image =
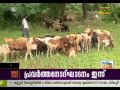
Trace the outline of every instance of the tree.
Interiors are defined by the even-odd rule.
[[[50,8],[49,12],[49,16],[54,19],[58,18],[62,16],[63,16],[65,8],[66,3],[50,3],[52,4],[48,4],[49,9]]]
[[[93,7],[94,11],[95,11],[99,9],[99,7],[98,3],[94,3],[94,9]]]

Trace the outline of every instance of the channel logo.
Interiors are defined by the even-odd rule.
[[[104,69],[113,69],[113,61],[108,61],[104,60],[106,61],[101,61],[101,68]]]

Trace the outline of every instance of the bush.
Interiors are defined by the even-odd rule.
[[[116,14],[119,19],[120,17],[120,6],[116,8],[112,13],[113,15]]]
[[[113,21],[114,19],[115,18],[110,15],[105,15],[100,17],[103,19],[101,20],[106,21]]]

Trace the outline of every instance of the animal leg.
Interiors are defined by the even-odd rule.
[[[82,54],[84,49],[84,44],[82,47]]]
[[[41,56],[42,55],[45,53],[41,52]]]
[[[31,59],[33,59],[32,53],[28,54],[30,55]]]
[[[40,54],[40,51],[38,51],[38,53],[37,57],[39,58]]]
[[[50,51],[50,55],[52,58],[52,53],[53,49],[51,47],[49,51]]]
[[[58,55],[59,55],[58,50],[56,50],[57,54]]]
[[[103,44],[103,51],[105,47],[104,46]]]
[[[48,47],[47,54],[47,58],[49,54],[49,52],[50,51]]]
[[[91,43],[89,43],[88,51],[89,50],[90,52],[91,48]]]
[[[38,55],[38,51],[36,49],[36,58]]]
[[[100,44],[99,42],[98,45],[98,51],[99,53]]]
[[[87,44],[86,48],[87,54],[88,52],[88,46]]]
[[[3,63],[6,62],[7,56],[8,55],[4,54],[4,59]]]
[[[26,53],[25,58],[25,62],[26,62],[28,54],[29,53]]]

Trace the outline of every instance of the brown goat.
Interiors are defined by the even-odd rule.
[[[66,53],[66,55],[68,55],[70,57],[75,57],[76,55],[77,50],[76,47],[70,47]]]
[[[47,53],[47,58],[49,54],[52,58],[52,53],[53,51],[57,51],[57,55],[59,55],[58,52],[59,49],[62,49],[63,52],[69,45],[69,42],[67,38],[61,38],[57,40],[53,39],[50,39],[47,44],[48,48]]]
[[[0,46],[0,55],[4,54],[3,55],[4,57],[4,61],[2,62],[6,62],[7,58],[7,55],[11,53],[9,46],[10,45],[4,44]]]
[[[82,48],[82,54],[84,49],[88,52],[87,53],[90,51],[91,45],[91,36],[86,35],[88,34],[83,34],[82,32],[81,36],[82,34],[82,40],[81,44]]]
[[[103,51],[105,46],[107,47],[109,47],[113,48],[114,46],[112,38],[106,34],[101,34],[99,35],[98,35],[97,39],[98,37],[98,50],[99,52],[100,45],[103,44]]]
[[[25,61],[27,60],[28,55],[30,55],[31,59],[33,59],[32,52],[32,50],[37,50],[37,45],[34,43],[33,38],[30,38],[26,43],[27,51],[26,49]]]

